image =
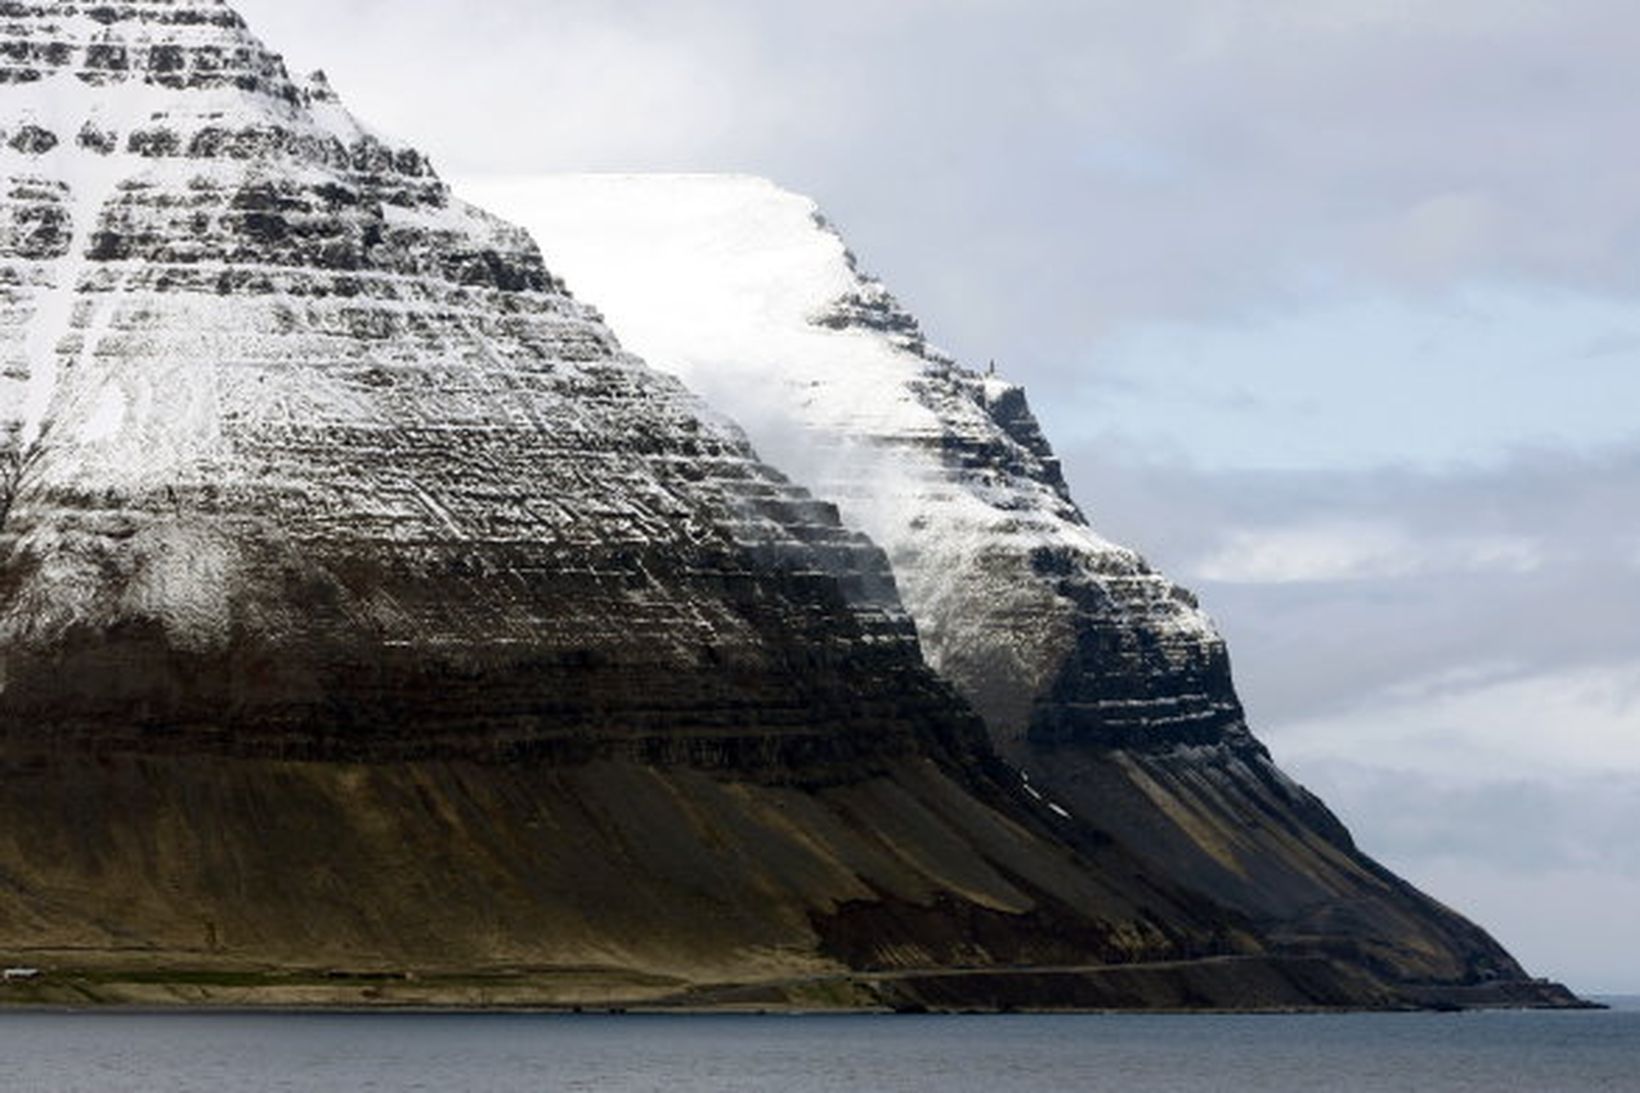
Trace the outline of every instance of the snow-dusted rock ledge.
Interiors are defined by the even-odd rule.
[[[989,373],[963,367],[938,351],[885,287],[867,275],[812,201],[760,179],[728,176],[570,176],[469,182],[466,191],[535,232],[556,275],[605,312],[625,343],[742,423],[763,455],[842,509],[845,520],[885,547],[931,663],[971,699],[1004,755],[1029,773],[1032,791],[1074,820],[1086,848],[1112,836],[1146,860],[1148,876],[1182,884],[1245,914],[1279,943],[1299,952],[1351,953],[1365,965],[1400,978],[1458,982],[1514,980],[1522,971],[1492,938],[1367,859],[1324,804],[1285,776],[1247,728],[1224,643],[1193,597],[1148,567],[1137,553],[1104,540],[1083,519],[1020,388]]]

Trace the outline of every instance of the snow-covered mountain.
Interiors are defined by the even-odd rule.
[[[1224,645],[1192,598],[1148,567],[1139,556],[1100,537],[1078,511],[1020,388],[996,376],[967,370],[937,350],[883,285],[865,275],[813,203],[758,179],[702,176],[571,176],[516,183],[473,183],[476,193],[535,232],[556,271],[583,297],[605,310],[628,344],[742,423],[764,456],[842,507],[848,520],[887,548],[931,663],[955,681],[1002,736],[1023,737],[1032,725],[1062,735],[1144,736],[1165,728],[1171,738],[1213,741],[1242,729],[1239,708],[1229,693]]]
[[[353,120],[323,77],[296,81],[221,0],[18,0],[0,9],[0,959],[44,971],[0,1002],[1088,1006],[1394,1005],[1430,997],[1404,981],[1519,974],[1483,937],[1461,952],[1420,907],[1362,889],[1368,870],[1317,805],[1277,775],[1241,725],[1219,642],[1185,596],[1083,527],[1019,392],[945,362],[796,200],[754,186],[767,226],[734,227],[674,271],[682,298],[734,276],[765,243],[786,254],[753,279],[765,302],[716,394],[844,505],[858,527],[760,460],[739,429],[678,382],[625,351],[597,313],[568,294],[524,231],[454,198],[423,156]],[[1198,876],[1204,862],[1287,899],[1335,883],[1320,918],[1241,914],[1242,891]],[[971,708],[923,662],[917,626],[944,671],[971,692],[1032,781],[1000,759]],[[858,528],[880,528],[906,576],[913,625],[884,554]],[[827,290],[789,275],[820,242]],[[812,335],[881,369],[797,346]],[[632,192],[629,213],[651,215],[664,192]],[[622,243],[641,267],[666,239]],[[741,329],[728,310],[710,320],[724,339]],[[1386,905],[1413,923],[1390,938]]]
[[[65,715],[52,678],[68,657],[108,658],[107,633],[125,634],[132,656],[234,663],[233,709],[268,703],[283,719],[319,716],[334,682],[412,665],[485,663],[484,693],[492,695],[503,664],[533,676],[542,657],[636,662],[699,677],[699,693],[676,692],[679,710],[715,704],[712,664],[763,663],[772,633],[845,625],[821,645],[861,641],[914,675],[915,643],[878,550],[753,457],[741,436],[674,381],[646,368],[548,274],[527,234],[452,198],[420,154],[371,133],[343,110],[321,76],[298,85],[218,2],[38,5],[7,13],[3,234],[6,273],[0,423],[6,588],[0,621],[10,704],[24,703],[36,678]],[[196,701],[189,718],[220,715],[210,673],[98,674],[75,701],[102,709]],[[822,570],[846,577],[851,610],[804,613],[788,599],[842,601],[842,587],[819,584]]]
[[[218,0],[20,1],[0,9],[0,877],[0,957],[45,969],[33,1001],[417,1001],[443,1004],[687,999],[727,984],[761,984],[765,1002],[811,990],[832,1004],[945,1003],[1101,1004],[1120,1000],[1094,965],[1215,953],[1254,961],[1202,969],[1222,1005],[1258,978],[1260,1004],[1291,1004],[1317,988],[1230,931],[1225,916],[1148,882],[1119,850],[1078,855],[1054,833],[1060,820],[1005,778],[970,710],[926,666],[881,550],[755,457],[742,435],[673,379],[646,367],[547,271],[527,234],[452,197],[422,155],[355,122],[321,77],[298,82]],[[1175,969],[1136,972],[1149,1005],[1193,998]],[[1384,997],[1377,986],[1341,972],[1326,974],[1325,998],[1362,1004]],[[1016,963],[1090,968],[1048,983],[1006,971]],[[958,965],[993,971],[972,984],[911,974]],[[888,965],[904,974],[874,985],[846,973]]]
[[[1225,644],[1192,596],[1152,570],[1138,555],[1097,535],[1078,509],[1020,388],[993,374],[964,368],[936,349],[883,285],[866,275],[812,201],[751,177],[573,176],[471,183],[468,189],[532,230],[572,289],[602,307],[630,345],[743,423],[760,452],[842,509],[845,520],[886,547],[931,663],[966,695],[985,718],[998,750],[1030,775],[1030,792],[1082,822],[1085,846],[1111,835],[1145,861],[1149,875],[1188,887],[1247,916],[1257,929],[1297,952],[1350,953],[1365,966],[1402,978],[1475,983],[1519,978],[1520,968],[1487,935],[1365,858],[1324,805],[1285,776],[1249,731],[1234,689]]]

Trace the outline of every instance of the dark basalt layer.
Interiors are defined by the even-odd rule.
[[[1206,929],[1196,909],[1132,878],[1133,864],[1108,853],[1091,869],[999,800],[986,803],[929,760],[904,761],[821,785],[776,784],[678,765],[400,760],[372,763],[294,762],[198,755],[0,756],[1,959],[43,975],[0,986],[0,1004],[325,1005],[893,1008],[1290,1008],[1406,1006],[1408,997],[1334,962],[1267,956],[1248,938]]]

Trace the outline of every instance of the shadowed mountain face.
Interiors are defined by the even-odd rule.
[[[914,320],[878,282],[865,276],[810,202],[754,178],[585,177],[474,187],[535,231],[561,274],[604,306],[634,347],[741,420],[761,449],[887,549],[929,659],[983,714],[996,749],[1029,776],[1029,794],[1067,814],[1083,847],[1105,838],[1130,851],[1149,875],[1231,909],[1280,952],[1334,956],[1391,981],[1477,984],[1521,979],[1521,968],[1483,931],[1399,880],[1358,851],[1346,830],[1321,802],[1285,776],[1250,732],[1234,688],[1225,644],[1192,596],[1149,568],[1139,556],[1096,535],[1074,502],[1021,389],[993,375],[968,371],[930,347]]]

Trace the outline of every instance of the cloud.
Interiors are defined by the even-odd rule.
[[[1582,989],[1635,989],[1640,981],[1632,915],[1640,885],[1640,712],[1640,633],[1633,618],[1640,594],[1640,447],[1614,447],[1595,453],[1521,452],[1493,466],[1440,472],[1408,470],[1214,471],[1184,463],[1124,458],[1122,447],[1094,443],[1067,453],[1072,478],[1104,532],[1141,545],[1165,571],[1215,577],[1196,589],[1226,632],[1251,721],[1280,763],[1340,812],[1367,852],[1492,929],[1536,972],[1567,977]],[[1513,544],[1528,544],[1534,565],[1513,565]],[[1493,565],[1475,545],[1503,544]],[[1219,573],[1201,574],[1204,560],[1225,564]]]
[[[1557,776],[1626,773],[1640,786],[1640,655],[1629,661],[1488,681],[1481,672],[1477,682],[1465,686],[1449,670],[1435,680],[1401,684],[1380,694],[1378,701],[1330,716],[1268,726],[1267,733],[1283,756],[1300,764],[1307,758],[1347,759],[1461,781],[1480,779],[1540,782]]]
[[[386,128],[418,134],[451,170],[466,174],[608,169],[753,169],[820,197],[965,355],[978,359],[1045,323],[1093,332],[1133,318],[1226,315],[1300,296],[1377,284],[1425,291],[1478,275],[1630,290],[1640,279],[1639,146],[1627,138],[1640,120],[1639,11],[1613,0],[1578,3],[1266,3],[1184,0],[1139,5],[1102,0],[769,4],[759,0],[640,0],[616,6],[581,0],[496,0],[479,8],[422,0],[242,0],[247,17],[309,65],[326,64],[360,107]],[[971,306],[1002,288],[994,314]]]
[[[1534,538],[1507,536],[1420,540],[1401,529],[1378,524],[1330,524],[1230,532],[1216,551],[1192,567],[1193,576],[1202,581],[1245,584],[1311,583],[1368,580],[1450,572],[1497,572],[1527,574],[1543,565],[1542,548]]]
[[[1083,359],[1092,375],[1049,373],[1041,379],[1045,424],[1063,446],[1101,432],[1106,446],[1134,452],[1173,446],[1185,457],[1213,467],[1429,466],[1494,460],[1523,445],[1589,448],[1634,439],[1640,430],[1630,406],[1640,403],[1640,355],[1633,301],[1530,291],[1479,288],[1421,301],[1371,297],[1281,314],[1251,314],[1226,322],[1135,324],[1104,339]],[[1076,397],[1052,396],[1060,384],[1069,384]]]
[[[1398,216],[1388,235],[1387,266],[1400,268],[1415,280],[1446,279],[1464,271],[1483,267],[1496,256],[1499,242],[1518,230],[1510,211],[1497,197],[1479,191],[1432,195]]]
[[[1640,820],[1640,776],[1600,773],[1547,776],[1536,770],[1499,778],[1430,776],[1409,759],[1386,755],[1381,761],[1301,760],[1287,764],[1353,826],[1369,852],[1401,875],[1481,921],[1535,973],[1564,978],[1580,990],[1599,993],[1632,993],[1640,970],[1633,958],[1633,910],[1640,902],[1640,845],[1631,836]]]
[[[1585,456],[1526,451],[1495,466],[1448,471],[1212,471],[1185,464],[1126,459],[1122,448],[1096,442],[1064,452],[1073,487],[1101,532],[1138,547],[1164,571],[1186,578],[1227,633],[1241,684],[1256,726],[1286,725],[1399,702],[1392,689],[1479,665],[1514,665],[1514,675],[1558,672],[1640,658],[1632,605],[1640,601],[1640,568],[1633,563],[1640,530],[1640,448],[1615,448]]]
[[[1588,360],[1611,356],[1632,356],[1640,352],[1640,334],[1631,329],[1613,329],[1591,339],[1583,348],[1581,355]]]
[[[1427,859],[1390,859],[1387,863],[1427,891],[1463,895],[1457,909],[1479,918],[1533,973],[1558,977],[1586,994],[1633,994],[1636,981],[1632,954],[1634,942],[1634,908],[1640,905],[1640,879],[1604,867],[1514,868],[1456,854]],[[1517,816],[1500,817],[1495,839],[1511,839],[1522,826]]]
[[[909,302],[939,343],[970,362],[995,359],[1060,411],[1049,424],[1059,440],[1120,415],[1139,445],[1247,465],[1487,458],[1514,438],[1554,443],[1614,439],[1627,427],[1612,408],[1640,395],[1636,353],[1588,353],[1592,326],[1634,336],[1631,301],[1640,279],[1640,145],[1628,138],[1640,124],[1640,11],[1612,0],[1556,5],[1511,0],[1433,4],[1273,0],[1024,0],[840,0],[824,5],[769,4],[761,0],[498,0],[476,7],[424,0],[240,0],[252,22],[305,66],[325,65],[352,105],[382,128],[415,136],[447,174],[468,176],[599,170],[747,171],[815,196],[871,266]],[[1108,398],[1110,383],[1135,385],[1128,397]]]
[[[415,140],[446,173],[477,162],[502,167],[546,160],[586,168],[617,165],[637,152],[653,162],[728,155],[730,145],[779,122],[779,94],[747,95],[756,53],[740,21],[718,4],[626,2],[617,9],[588,0],[454,4],[430,0],[248,0],[236,4],[257,32],[286,53],[295,68],[324,67],[350,107],[386,131]]]
[[[1384,858],[1422,863],[1462,859],[1516,872],[1598,868],[1640,882],[1640,845],[1627,835],[1640,821],[1640,779],[1631,772],[1562,773],[1548,778],[1537,772],[1492,778],[1468,772],[1454,776],[1421,771],[1410,758],[1387,755],[1368,762],[1339,759],[1295,759],[1288,763],[1342,815],[1372,815],[1371,851]]]

